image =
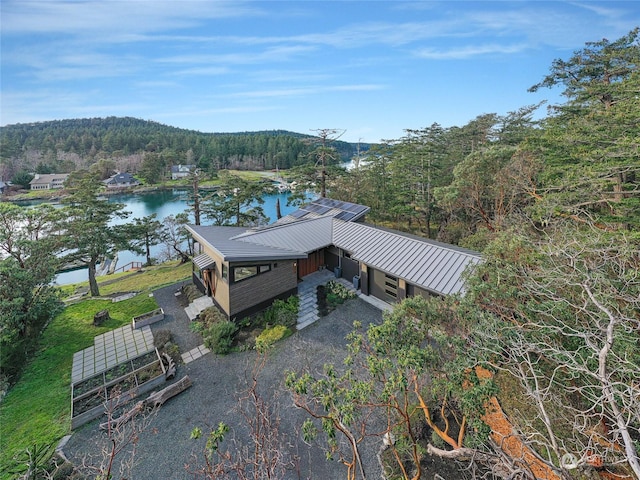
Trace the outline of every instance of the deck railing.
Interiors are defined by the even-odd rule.
[[[133,261],[121,267],[116,268],[113,273],[116,273],[120,271],[125,272],[123,271],[132,270],[140,270],[142,267],[142,262],[137,261]]]

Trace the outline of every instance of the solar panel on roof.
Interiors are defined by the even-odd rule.
[[[309,213],[309,212],[306,211],[301,209],[295,211],[290,214],[293,218],[301,218]]]
[[[355,215],[353,213],[344,211],[335,216],[336,219],[347,221],[351,220]]]
[[[326,209],[326,207],[320,205],[314,204],[312,204],[305,207],[305,211],[306,210],[313,213],[321,213],[322,208],[323,209]]]
[[[358,212],[363,210],[362,209],[360,205],[352,204],[344,206],[344,210],[355,213],[360,213]]]

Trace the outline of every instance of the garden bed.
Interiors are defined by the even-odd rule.
[[[165,368],[157,349],[127,361],[91,377],[72,385],[72,411],[71,428],[74,429],[104,414],[108,400],[114,403],[110,406],[114,408],[127,402],[137,396],[148,392],[165,382]]]
[[[320,317],[326,316],[347,300],[357,297],[356,294],[340,283],[334,280],[330,280],[326,285],[317,285],[317,304]]]
[[[132,324],[134,329],[138,329],[143,327],[157,322],[164,319],[164,312],[162,308],[159,308],[134,317],[133,316]]]

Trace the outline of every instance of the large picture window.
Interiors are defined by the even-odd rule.
[[[250,278],[259,274],[267,273],[272,269],[270,264],[265,265],[236,266],[232,268],[232,281],[235,283]]]

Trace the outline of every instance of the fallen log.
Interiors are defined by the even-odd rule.
[[[99,424],[100,429],[105,430],[109,429],[113,430],[117,429],[129,421],[144,409],[144,401],[139,401],[129,410],[117,418],[113,418],[109,421]]]
[[[152,393],[144,402],[145,408],[156,408],[162,405],[169,399],[190,387],[192,383],[188,375],[171,385],[157,392]]]
[[[139,413],[145,410],[149,410],[158,408],[168,400],[190,387],[192,384],[190,377],[186,376],[173,384],[157,392],[152,393],[144,400],[137,402],[133,407],[117,418],[113,418],[109,421],[100,424],[100,429],[106,430],[109,429],[117,429],[132,419]]]
[[[427,446],[427,453],[446,459],[451,459],[463,462],[472,462],[476,461],[486,466],[490,467],[493,474],[498,477],[506,480],[521,479],[533,480],[534,476],[529,476],[527,472],[517,469],[494,454],[479,451],[475,449],[461,447],[461,448],[450,450],[445,450],[435,447],[430,442]]]

